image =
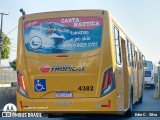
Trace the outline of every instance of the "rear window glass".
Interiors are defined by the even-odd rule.
[[[42,19],[29,21],[25,22],[24,27],[24,37],[26,49],[30,52],[33,52],[43,54],[49,54],[70,53],[75,53],[88,51],[97,49],[101,47],[102,27],[102,18],[100,17],[91,16],[89,17],[74,17],[60,18],[56,18]]]
[[[145,61],[144,64],[144,68],[148,70],[152,70],[153,69],[153,65],[151,61]]]

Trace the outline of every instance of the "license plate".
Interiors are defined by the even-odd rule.
[[[72,92],[56,92],[56,97],[59,98],[71,98],[72,96]]]

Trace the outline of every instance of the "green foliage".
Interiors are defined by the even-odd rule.
[[[11,44],[10,39],[11,38],[7,37],[3,32],[2,35],[2,46],[1,59],[8,59],[9,57],[10,50],[10,46],[9,45]]]
[[[11,67],[15,70],[16,70],[16,58],[14,61],[10,62],[9,63]]]

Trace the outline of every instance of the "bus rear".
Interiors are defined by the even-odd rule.
[[[62,113],[89,113],[102,112],[106,113],[109,111],[116,111],[116,97],[113,62],[112,63],[109,36],[109,20],[108,13],[98,10],[94,10],[92,11],[79,11],[55,12],[34,14],[21,17],[19,21],[18,48],[17,64],[18,78],[17,103],[18,111],[43,111],[55,113],[61,112]],[[105,29],[105,35],[103,35],[103,29]],[[106,49],[103,49],[105,45]]]
[[[154,88],[154,69],[152,61],[149,61],[145,60],[144,63],[144,74],[145,86],[148,87]]]

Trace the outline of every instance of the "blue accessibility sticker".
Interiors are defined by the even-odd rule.
[[[46,80],[44,79],[38,79],[34,80],[34,90],[37,92],[42,92],[46,91]]]

